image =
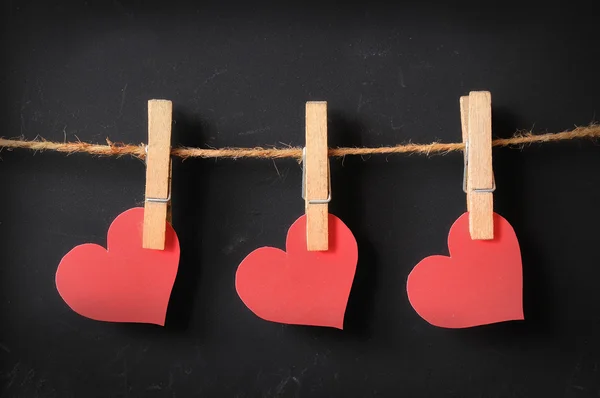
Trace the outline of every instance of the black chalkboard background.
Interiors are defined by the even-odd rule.
[[[268,323],[254,316],[238,298],[233,284],[236,267],[248,252],[262,245],[284,246],[286,228],[304,211],[300,192],[301,168],[294,160],[175,160],[173,175],[173,223],[181,241],[181,263],[165,326],[110,324],[88,320],[72,312],[55,291],[54,274],[61,257],[78,243],[93,242],[105,245],[108,225],[122,211],[143,203],[144,165],[140,160],[3,150],[0,156],[0,397],[600,397],[600,149],[597,142],[579,141],[494,151],[495,207],[514,226],[522,247],[526,320],[465,330],[444,330],[430,326],[412,310],[405,294],[406,278],[415,264],[429,254],[447,254],[446,240],[450,224],[465,210],[461,155],[350,157],[332,160],[333,201],[329,209],[347,223],[357,237],[360,258],[343,331]],[[407,142],[455,142],[461,139],[458,98],[474,89],[492,91],[494,136],[508,137],[517,129],[555,132],[592,122],[600,111],[600,45],[596,6],[569,4],[528,7],[523,4],[484,4],[488,9],[444,1],[409,2],[393,6],[378,1],[355,5],[179,2],[17,0],[3,3],[1,136],[103,143],[107,137],[116,142],[147,142],[147,99],[164,98],[174,100],[174,144],[200,147],[304,145],[304,101],[328,100],[330,146],[379,146]]]

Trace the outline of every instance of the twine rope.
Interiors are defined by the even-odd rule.
[[[41,138],[34,140],[21,140],[0,138],[0,149],[26,149],[36,151],[55,151],[69,154],[82,153],[100,156],[121,156],[128,155],[142,159],[146,157],[145,144],[134,145],[113,142],[107,139],[107,145],[93,144],[79,141],[75,142],[58,142],[48,141]],[[270,148],[212,148],[208,149],[187,147],[172,148],[171,155],[182,159],[193,158],[229,158],[233,159],[246,158],[274,159],[289,158],[302,159],[302,148],[298,147]],[[434,142],[429,144],[421,144],[407,143],[394,146],[378,147],[342,147],[329,149],[329,156],[342,157],[349,155],[404,154],[419,154],[423,155],[442,154],[464,150],[464,143],[444,143]],[[593,123],[588,126],[580,127],[558,133],[534,134],[530,131],[517,131],[511,138],[497,139],[493,140],[492,147],[523,147],[527,145],[579,139],[593,139],[600,138],[600,125]]]

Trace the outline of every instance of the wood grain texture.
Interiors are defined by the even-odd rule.
[[[327,251],[329,246],[328,221],[328,204],[310,204],[310,200],[322,200],[327,199],[329,192],[328,153],[327,132],[327,102],[308,101],[306,105],[306,156],[304,165],[306,174],[305,201],[307,244],[307,251]]]
[[[470,92],[468,102],[468,169],[467,187],[468,195],[469,222],[471,238],[475,240],[488,240],[494,238],[493,215],[493,192],[476,192],[477,189],[490,189],[493,185],[492,151],[491,92],[483,91],[482,92]]]
[[[167,100],[149,100],[148,105],[148,151],[146,161],[146,185],[145,194],[146,198],[168,198],[170,190],[170,169],[171,161],[170,156],[171,146],[172,102]],[[143,233],[143,248],[149,249],[164,250],[168,203],[145,201]]]

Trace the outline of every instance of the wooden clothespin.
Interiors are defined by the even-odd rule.
[[[465,165],[463,185],[463,189],[467,195],[467,208],[469,215],[470,236],[474,240],[488,240],[494,238],[493,212],[493,193],[495,189],[495,183],[492,165],[492,152],[491,93],[487,91],[474,91],[460,98],[461,120],[463,141],[465,145]]]
[[[144,215],[143,234],[143,248],[148,249],[164,250],[165,244],[166,223],[170,214],[168,210],[171,197],[171,156],[172,102],[167,100],[148,100],[148,140],[146,160],[146,181]]]
[[[328,204],[331,199],[331,190],[329,166],[327,136],[327,101],[308,101],[306,105],[306,142],[303,154],[303,196],[305,203],[307,246],[307,251],[325,251],[329,249],[328,218]]]

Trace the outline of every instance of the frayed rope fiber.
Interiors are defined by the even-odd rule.
[[[54,142],[41,139],[37,140],[17,140],[0,138],[0,148],[13,149],[27,149],[35,151],[55,151],[69,154],[76,153],[85,153],[100,156],[120,156],[129,155],[142,159],[146,157],[145,144],[137,145],[114,143],[107,139],[107,145],[92,144],[83,142]],[[172,148],[171,155],[185,159],[197,157],[202,158],[253,158],[272,159],[289,158],[302,159],[302,148],[295,147],[283,148],[234,148],[208,149],[185,147]],[[342,157],[349,155],[404,154],[420,154],[427,155],[445,153],[464,150],[464,143],[439,143],[435,142],[428,144],[415,144],[411,143],[385,147],[363,148],[342,147],[329,149],[329,156]],[[492,145],[496,147],[522,147],[529,144],[554,142],[577,139],[591,139],[600,138],[600,125],[594,123],[584,127],[576,127],[575,129],[561,132],[536,135],[528,131],[519,131],[510,138],[492,140]]]

